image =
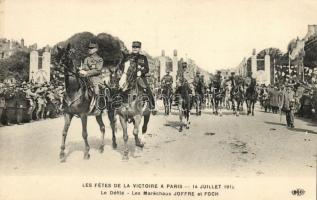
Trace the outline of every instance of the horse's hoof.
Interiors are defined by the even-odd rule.
[[[145,134],[147,132],[147,128],[142,128],[142,134]]]
[[[61,152],[59,156],[61,158],[59,159],[64,159],[65,157],[65,153],[63,152]]]
[[[186,125],[186,129],[189,129],[191,127],[187,126]]]
[[[139,142],[135,144],[137,145],[135,146],[142,148],[144,147],[144,143]]]
[[[114,142],[112,144],[113,149],[116,149],[117,148],[117,144],[118,143]]]
[[[102,153],[104,152],[104,146],[100,146],[99,148],[99,152]]]
[[[179,128],[179,132],[182,132],[182,128]]]
[[[127,150],[126,149],[123,153],[123,158],[121,159],[126,160],[128,160],[130,158],[128,157],[129,151]]]
[[[254,116],[254,113],[252,113],[252,116]]]
[[[90,154],[89,153],[85,153],[84,155],[84,159],[87,160],[91,159],[90,158]]]

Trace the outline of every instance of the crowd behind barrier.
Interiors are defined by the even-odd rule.
[[[296,83],[288,86],[290,89],[291,98],[291,102],[290,106],[295,116],[302,118],[310,119],[315,120],[317,119],[317,112],[316,114],[317,106],[317,84],[310,84],[301,82],[303,83]],[[279,113],[284,110],[281,106],[281,101],[283,101],[282,96],[283,92],[287,89],[285,84],[281,85],[267,85],[269,86],[261,85],[259,87],[259,101],[262,109],[266,112],[272,112],[274,115]]]
[[[56,118],[62,114],[62,106],[64,91],[64,87],[63,83],[56,82],[52,81],[54,82],[40,84],[31,82],[26,82],[14,84],[10,83],[0,83],[0,126],[8,125],[8,126],[16,124],[20,125],[24,123],[51,118]]]
[[[46,119],[59,117],[63,112],[63,105],[62,107],[64,92],[65,88],[63,82],[51,81],[53,82],[40,84],[38,83],[26,82],[15,84],[8,84],[0,83],[0,126],[9,125],[20,124]],[[317,84],[299,83],[287,85],[291,90],[291,109],[295,116],[315,120],[317,120]],[[286,84],[280,85],[258,85],[258,97],[261,108],[266,112],[272,112],[274,115],[279,113],[284,110],[281,106],[281,97],[286,89]],[[159,89],[157,89],[156,94],[159,93]]]

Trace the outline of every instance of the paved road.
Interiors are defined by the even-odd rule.
[[[130,157],[129,161],[122,161],[123,144],[122,133],[119,123],[117,137],[118,147],[115,151],[111,146],[111,133],[107,117],[103,117],[107,127],[106,132],[106,146],[103,155],[98,152],[100,133],[95,119],[91,117],[88,124],[89,141],[91,148],[90,152],[91,156],[90,160],[83,160],[83,153],[84,145],[81,135],[80,119],[74,119],[68,134],[66,147],[67,159],[65,163],[60,163],[58,158],[61,139],[61,132],[63,125],[63,118],[40,121],[20,126],[4,127],[0,128],[0,173],[7,175],[76,175],[82,174],[89,175],[102,175],[123,176],[127,175],[167,177],[171,176],[176,177],[193,176],[197,177],[216,176],[245,177],[270,177],[305,176],[310,177],[315,176],[316,171],[317,143],[317,125],[310,122],[297,119],[295,123],[296,128],[291,130],[285,127],[285,116],[279,122],[279,115],[263,112],[257,109],[254,117],[243,114],[238,117],[232,115],[230,111],[225,111],[222,117],[212,115],[211,110],[204,110],[201,116],[191,115],[191,126],[189,130],[185,130],[181,133],[178,132],[178,117],[176,113],[167,117],[160,113],[151,119],[144,149],[135,148],[132,134],[131,125],[129,131]]]

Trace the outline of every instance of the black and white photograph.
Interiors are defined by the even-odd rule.
[[[0,200],[46,200],[65,199],[71,200],[92,199],[166,199],[261,200],[291,199],[316,200],[317,128],[317,0],[162,0],[0,0]]]

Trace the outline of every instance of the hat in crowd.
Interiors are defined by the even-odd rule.
[[[217,74],[221,74],[221,71],[219,70],[217,70]]]
[[[132,44],[132,48],[141,48],[141,42],[139,41],[133,41]]]
[[[231,72],[232,75],[236,73],[235,72]]]
[[[98,44],[96,43],[90,42],[88,48],[98,48]]]
[[[200,74],[200,71],[198,71],[197,70],[196,75]]]
[[[187,63],[185,62],[183,62],[182,65],[183,67],[187,67]]]

